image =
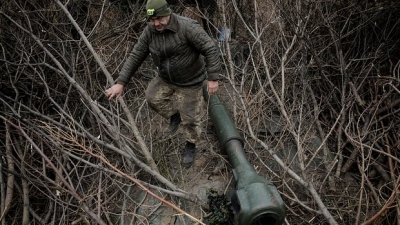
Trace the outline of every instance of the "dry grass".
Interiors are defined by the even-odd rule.
[[[339,2],[273,1],[226,1],[209,21],[213,21],[213,36],[223,25],[232,28],[232,42],[220,43],[224,70],[219,96],[229,111],[245,141],[245,149],[250,162],[260,174],[273,182],[279,190],[287,206],[286,224],[399,224],[399,153],[400,55],[399,32],[396,28],[400,11],[399,3],[392,1],[357,4]],[[180,164],[183,141],[180,133],[169,139],[160,134],[167,123],[149,109],[144,100],[144,91],[150,78],[157,73],[147,60],[128,87],[124,99],[129,110],[123,110],[120,103],[104,99],[104,90],[109,84],[93,54],[79,37],[67,18],[53,2],[36,4],[13,1],[0,5],[0,74],[1,78],[0,99],[1,110],[0,173],[0,218],[4,224],[155,224],[160,217],[164,224],[179,220],[188,222],[189,216],[183,216],[140,189],[130,178],[136,179],[156,194],[199,219],[205,216],[204,206],[205,190],[214,188],[227,195],[234,181],[225,155],[221,151],[212,126],[207,117],[196,163],[186,170]],[[91,5],[78,1],[67,6],[108,70],[115,78],[130,49],[135,42],[143,26],[142,4],[130,5],[106,1],[102,4]],[[151,154],[159,172],[149,169],[143,152],[143,142]],[[128,112],[134,120],[127,118]],[[136,134],[131,128],[137,127]]]

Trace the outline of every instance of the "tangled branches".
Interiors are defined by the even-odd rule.
[[[204,18],[213,21],[214,34],[223,27],[232,29],[232,40],[219,43],[225,67],[224,91],[220,93],[232,112],[235,121],[246,141],[245,146],[249,159],[259,173],[271,179],[281,193],[287,205],[287,224],[400,224],[399,168],[400,160],[400,117],[400,32],[398,28],[400,9],[398,1],[368,1],[361,4],[357,1],[324,2],[275,0],[267,1],[232,1],[224,0],[213,18]],[[111,102],[104,98],[105,87],[111,85],[122,63],[144,24],[143,5],[139,3],[127,6],[106,0],[101,3],[41,1],[34,4],[29,1],[9,1],[0,5],[0,86],[0,144],[0,220],[2,224],[127,224],[150,224],[147,217],[138,214],[144,201],[136,199],[146,190],[145,198],[151,192],[170,202],[173,209],[200,223],[200,218],[175,207],[177,198],[200,204],[196,195],[183,190],[166,175],[170,169],[154,156],[165,154],[163,147],[158,148],[158,125],[152,120],[152,113],[145,104],[143,93],[147,80],[134,80],[121,102]],[[146,63],[138,73],[150,77],[156,72]]]

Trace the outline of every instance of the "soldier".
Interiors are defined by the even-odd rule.
[[[146,100],[151,108],[163,117],[171,121],[165,132],[173,134],[181,123],[186,141],[183,160],[183,166],[190,166],[194,161],[196,145],[199,141],[201,132],[201,123],[203,112],[202,84],[207,79],[207,89],[210,95],[216,93],[218,89],[218,81],[220,77],[221,64],[219,56],[219,50],[212,39],[196,21],[173,13],[165,0],[148,0],[146,7],[148,19],[147,25],[123,66],[115,85],[106,90],[106,95],[109,99],[121,97],[125,86],[149,54],[151,54],[154,63],[158,69],[158,75],[149,84],[145,93]],[[171,96],[176,95],[177,102],[172,102]]]

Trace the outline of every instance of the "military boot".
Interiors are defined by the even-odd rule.
[[[195,144],[190,142],[186,142],[185,151],[185,153],[183,157],[183,165],[184,167],[188,167],[191,166],[194,161],[195,155],[196,146]]]
[[[178,129],[181,122],[181,120],[180,113],[178,112],[176,113],[170,117],[170,122],[167,128],[166,127],[165,133],[171,134],[171,135],[175,133],[177,129]]]

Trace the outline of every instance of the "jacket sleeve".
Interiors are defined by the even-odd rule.
[[[137,43],[135,44],[133,49],[130,53],[122,68],[116,81],[116,82],[125,86],[129,81],[134,74],[149,54],[149,40],[150,40],[149,36],[150,36],[149,31],[147,26],[140,36]]]
[[[199,24],[195,21],[188,23],[186,29],[186,35],[189,41],[204,57],[206,65],[206,69],[208,74],[208,80],[215,81],[220,79],[221,69],[221,62],[219,53],[219,49],[213,40]]]

